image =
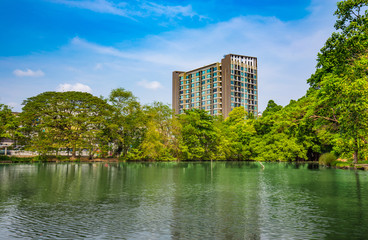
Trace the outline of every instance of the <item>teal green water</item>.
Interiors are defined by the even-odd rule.
[[[92,239],[277,239],[368,239],[368,172],[319,168],[314,165],[302,164],[266,163],[263,171],[258,163],[228,162],[206,163],[170,163],[58,164],[0,165],[0,239],[20,238],[25,239]]]

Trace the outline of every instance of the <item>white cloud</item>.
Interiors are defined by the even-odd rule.
[[[19,70],[21,69],[17,69],[13,71],[13,74],[18,77],[41,77],[45,75],[43,71],[40,70],[34,71],[30,69],[26,69],[25,71]]]
[[[59,3],[75,7],[86,9],[97,12],[102,13],[107,13],[122,16],[128,17],[129,13],[125,10],[119,7],[122,5],[117,5],[111,2],[104,0],[84,0],[80,1],[64,0],[55,0],[56,3]]]
[[[148,82],[150,81],[144,80],[139,82],[138,81],[138,85],[148,89],[156,90],[157,89],[162,88],[162,86],[160,82],[156,81]]]
[[[148,2],[144,4],[143,3],[142,8],[147,10],[150,13],[156,14],[160,16],[175,17],[180,15],[192,17],[198,14],[193,11],[193,10],[191,5],[183,6],[175,6],[161,5],[156,3],[150,2]]]
[[[137,17],[148,17],[152,15],[165,16],[171,18],[182,16],[187,17],[192,17],[198,14],[192,10],[191,5],[184,6],[176,5],[178,6],[161,5],[156,3],[144,1],[141,4],[138,0],[139,5],[133,4],[131,1],[129,4],[125,2],[117,3],[105,0],[80,0],[76,1],[70,0],[53,0],[53,2],[63,4],[74,7],[91,10],[92,11],[101,13],[105,13],[122,16],[130,18]]]
[[[57,87],[57,91],[62,92],[73,91],[86,92],[91,93],[92,91],[92,90],[89,86],[79,83],[73,84],[75,85],[64,83],[66,84],[61,84]]]

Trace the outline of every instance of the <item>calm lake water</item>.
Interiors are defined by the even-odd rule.
[[[348,239],[368,239],[368,172],[319,168],[314,165],[303,164],[265,163],[264,171],[258,163],[229,162],[207,163],[124,163],[108,164],[102,163],[86,164],[28,164],[0,165],[0,238],[47,239],[54,238],[75,239],[91,238],[106,239]]]

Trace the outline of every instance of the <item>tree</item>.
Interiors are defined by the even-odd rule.
[[[52,151],[56,151],[60,148],[72,149],[72,156],[76,158],[77,149],[89,149],[92,154],[97,149],[102,138],[104,130],[106,127],[106,121],[109,116],[110,106],[103,100],[88,93],[80,92],[45,92],[33,97],[29,98],[23,102],[23,111],[21,114],[23,129],[29,140],[29,147],[45,155]]]
[[[277,105],[273,100],[269,100],[269,101],[266,108],[262,114],[263,117],[264,115],[264,117],[273,113],[277,112],[282,109],[282,106],[281,105]]]
[[[182,158],[186,160],[209,160],[214,158],[216,154],[216,147],[218,140],[218,136],[213,123],[215,119],[206,112],[207,111],[196,109],[186,110],[183,114],[179,115],[179,121],[182,126],[181,130],[180,143],[180,149],[182,154]]]
[[[340,137],[338,141],[339,146],[342,147],[341,151],[347,153],[351,148],[353,151],[354,163],[357,163],[359,156],[359,152],[366,148],[368,136],[368,55],[364,55],[358,59],[346,68],[346,73],[342,75],[334,73],[330,74],[323,78],[321,84],[321,88],[318,92],[318,98],[321,100],[315,105],[316,113],[324,119],[337,127]]]
[[[144,135],[142,143],[139,146],[137,150],[141,158],[149,160],[172,160],[177,159],[173,156],[177,155],[174,145],[178,143],[177,142],[173,133],[173,128],[175,125],[175,119],[172,118],[173,112],[168,105],[165,105],[159,102],[155,102],[151,105],[144,106],[144,112],[146,116],[146,131]]]
[[[0,138],[11,138],[11,140],[14,136],[14,131],[17,129],[18,125],[16,117],[12,112],[9,106],[2,104],[0,104]]]
[[[256,132],[253,125],[254,119],[246,119],[248,114],[244,107],[235,107],[229,114],[224,123],[225,127],[224,133],[221,138],[228,138],[228,159],[245,160],[250,160],[252,156],[252,150],[249,145],[251,140],[254,136]]]
[[[109,102],[110,102],[113,108],[113,114],[112,118],[110,122],[110,137],[115,146],[115,155],[118,157],[122,156],[123,158],[127,156],[128,152],[133,148],[138,148],[142,141],[146,130],[145,124],[146,120],[146,117],[139,102],[138,102],[136,97],[129,91],[122,88],[118,88],[111,91],[109,98]]]
[[[345,0],[337,3],[337,9],[334,14],[337,18],[335,25],[335,29],[339,31],[332,34],[332,36],[328,39],[318,55],[317,62],[317,68],[316,73],[312,75],[308,82],[312,88],[319,88],[319,84],[322,80],[324,76],[331,73],[342,74],[345,72],[345,68],[367,51],[368,47],[368,11],[361,12],[368,6],[368,0]]]

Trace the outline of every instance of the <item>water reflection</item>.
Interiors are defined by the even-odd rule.
[[[80,238],[155,239],[274,239],[303,238],[358,239],[367,236],[368,215],[367,217],[368,173],[330,169],[317,169],[309,164],[288,164],[266,163],[264,170],[258,163],[246,162],[216,162],[194,163],[177,163],[49,164],[17,165],[0,165],[0,238],[61,238],[76,239]]]

